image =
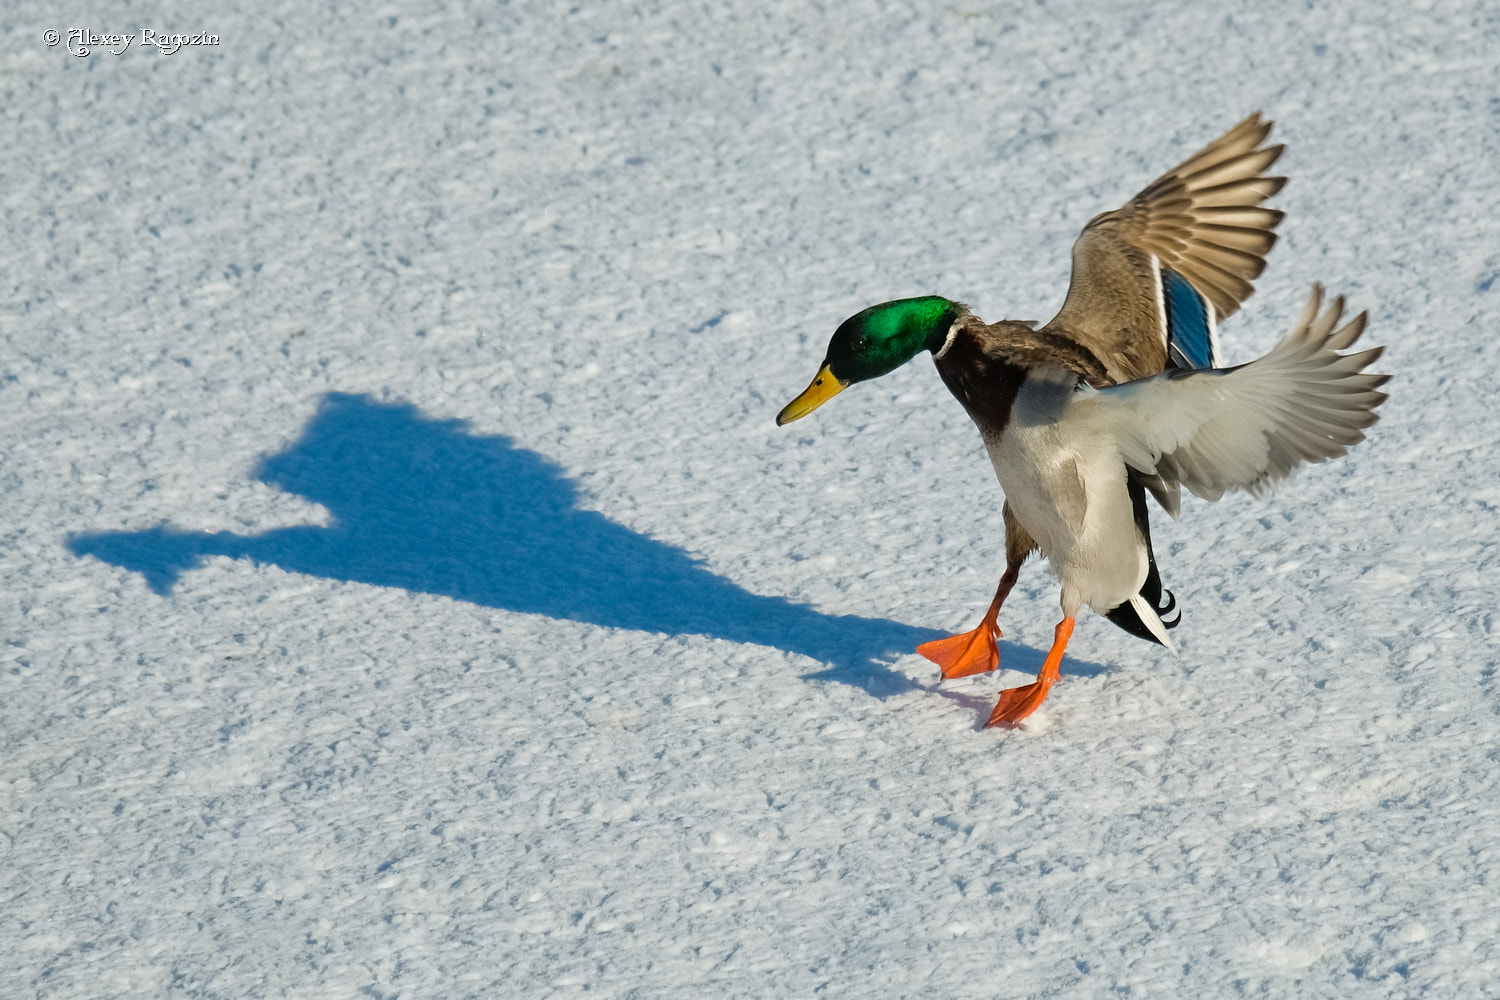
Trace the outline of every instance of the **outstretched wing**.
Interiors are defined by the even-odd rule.
[[[1160,372],[1170,358],[1180,367],[1218,367],[1217,321],[1234,313],[1253,290],[1251,281],[1260,275],[1283,213],[1260,206],[1283,186],[1286,178],[1263,175],[1282,153],[1283,145],[1261,146],[1273,126],[1256,112],[1139,193],[1122,208],[1097,216],[1086,226],[1073,247],[1073,270],[1066,302],[1047,328],[1081,342],[1103,360],[1117,382],[1140,378]]]
[[[1322,287],[1315,285],[1304,313],[1291,333],[1260,359],[1237,368],[1209,370],[1170,370],[1151,378],[1086,393],[1075,405],[1098,419],[1118,443],[1127,466],[1174,486],[1180,484],[1206,500],[1218,500],[1227,490],[1242,489],[1258,495],[1302,464],[1335,458],[1365,437],[1363,431],[1378,419],[1373,410],[1388,397],[1378,390],[1390,377],[1363,371],[1384,352],[1381,347],[1345,355],[1337,352],[1353,345],[1366,327],[1365,312],[1337,330],[1344,303],[1338,296],[1321,316]]]

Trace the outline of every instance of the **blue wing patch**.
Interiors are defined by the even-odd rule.
[[[1161,272],[1163,299],[1166,315],[1170,361],[1182,368],[1198,369],[1219,367],[1216,326],[1211,305],[1183,276],[1163,266]]]

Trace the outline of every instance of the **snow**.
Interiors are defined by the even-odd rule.
[[[68,21],[33,1],[4,11],[0,360],[0,996],[971,996],[1486,997],[1500,992],[1500,717],[1496,632],[1500,427],[1494,416],[1500,208],[1500,14],[1483,4],[1033,2],[930,7],[861,0],[820,10],[774,0],[763,4],[217,5],[214,14],[108,4]],[[996,692],[1038,669],[1058,615],[1055,580],[1033,562],[1004,612],[1003,672],[943,685],[913,644],[978,621],[1003,562],[998,490],[969,421],[923,359],[780,429],[772,416],[810,380],[836,323],[871,302],[930,292],[962,299],[987,318],[1047,319],[1061,301],[1077,229],[1256,108],[1277,121],[1287,218],[1256,297],[1221,330],[1230,362],[1253,359],[1291,326],[1313,280],[1368,310],[1392,396],[1367,442],[1262,501],[1238,495],[1153,524],[1164,579],[1184,608],[1177,658],[1089,616],[1080,622],[1058,687],[1023,732],[981,731]],[[96,32],[215,32],[220,45],[71,56],[42,32],[86,24]]]

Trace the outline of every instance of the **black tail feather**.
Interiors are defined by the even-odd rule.
[[[1139,593],[1157,612],[1164,626],[1169,629],[1177,627],[1181,620],[1181,611],[1169,621],[1166,617],[1178,608],[1174,594],[1163,589],[1151,542],[1144,488],[1132,474],[1128,483],[1135,523],[1145,541],[1148,557],[1148,573]],[[1105,617],[1130,634],[1160,644],[1159,640],[1153,635],[1130,602],[1125,602],[1110,611]]]

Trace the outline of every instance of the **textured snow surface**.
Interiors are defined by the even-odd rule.
[[[1492,3],[1067,3],[770,3],[258,5],[69,8],[26,1],[1,12],[0,639],[0,997],[396,997],[400,996],[1489,997],[1500,995],[1499,420],[1500,14]],[[1032,562],[1004,614],[1003,672],[939,686],[913,644],[978,621],[1003,563],[998,493],[976,433],[924,358],[781,430],[771,418],[812,376],[835,324],[871,302],[929,292],[966,300],[985,318],[1047,319],[1063,299],[1076,231],[1255,108],[1277,120],[1287,217],[1256,296],[1222,330],[1228,361],[1253,359],[1290,327],[1315,279],[1369,311],[1392,395],[1368,441],[1261,502],[1240,495],[1155,520],[1158,559],[1184,610],[1176,658],[1091,616],[1079,622],[1061,682],[1023,732],[980,731],[996,693],[1038,669],[1058,615],[1054,579]],[[44,30],[139,31],[217,33],[219,46],[69,56]]]

